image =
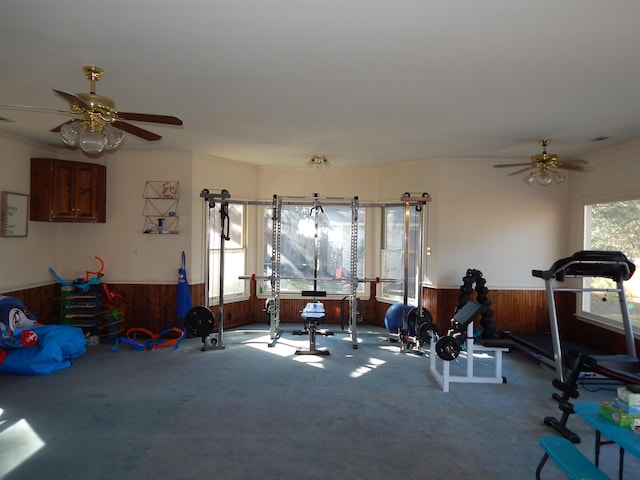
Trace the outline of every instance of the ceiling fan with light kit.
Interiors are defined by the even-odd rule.
[[[53,132],[60,132],[62,139],[66,145],[73,148],[78,147],[85,153],[89,155],[96,155],[117,149],[124,139],[124,132],[128,133],[148,141],[156,141],[163,137],[155,133],[132,124],[128,121],[136,121],[179,126],[184,123],[179,118],[172,116],[117,111],[113,100],[107,97],[95,93],[95,85],[105,72],[102,68],[95,66],[84,66],[83,70],[86,77],[90,82],[90,93],[74,93],[53,89],[56,94],[69,103],[69,110],[64,110],[20,105],[0,104],[0,108],[18,109],[59,113],[71,115],[72,119],[49,130]]]
[[[567,177],[559,170],[566,170],[582,172],[590,172],[595,169],[587,165],[588,161],[577,159],[566,159],[560,160],[557,154],[547,153],[546,148],[552,141],[545,139],[538,142],[543,148],[543,153],[532,156],[530,162],[502,164],[494,165],[495,168],[525,167],[509,174],[509,176],[516,175],[529,171],[529,174],[522,179],[529,185],[536,183],[543,186],[550,186],[553,182],[562,183]]]

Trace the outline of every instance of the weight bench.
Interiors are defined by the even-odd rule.
[[[583,454],[579,451],[575,445],[564,437],[554,436],[549,435],[540,438],[540,444],[545,452],[536,470],[536,480],[540,480],[540,472],[550,457],[570,480],[610,480],[612,479],[603,472]]]
[[[317,334],[328,336],[333,335],[333,332],[326,330],[320,330],[319,327],[325,317],[325,311],[324,306],[320,301],[308,302],[300,314],[304,322],[304,330],[294,332],[295,335],[309,334],[309,350],[299,349],[295,351],[296,355],[331,355],[327,349],[318,349],[316,346],[316,338]],[[319,293],[314,291],[315,294]]]
[[[454,328],[436,342],[435,336],[431,336],[430,353],[430,370],[433,377],[442,388],[443,392],[448,392],[450,383],[485,383],[498,384],[507,383],[502,374],[502,354],[510,349],[505,347],[475,344],[473,333],[473,321],[486,307],[470,300],[460,309],[456,312],[451,322]],[[494,354],[494,368],[493,375],[477,375],[474,371],[474,355],[476,353]],[[466,342],[466,369],[464,375],[451,375],[450,370],[450,362],[457,359],[461,349],[459,342]],[[441,372],[438,367],[438,358],[443,359]]]

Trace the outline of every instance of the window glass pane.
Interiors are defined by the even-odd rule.
[[[245,295],[246,282],[237,278],[245,274],[245,267],[246,249],[244,243],[244,222],[245,206],[241,204],[228,204],[229,224],[229,235],[230,239],[225,241],[224,248],[224,298]],[[214,208],[209,209],[210,244],[209,295],[214,302],[218,302],[220,279],[220,259],[221,231],[220,205],[216,204]]]
[[[585,205],[585,237],[584,246],[586,250],[614,250],[621,251],[638,267],[640,256],[640,244],[637,240],[640,236],[640,200],[627,200],[621,201]],[[582,311],[601,317],[613,322],[621,322],[621,312],[617,293],[586,292],[582,296]],[[629,281],[624,282],[625,291],[632,321],[635,327],[640,327],[640,274],[636,273]],[[585,287],[602,289],[607,288],[616,288],[615,283],[607,278],[584,278]]]
[[[225,298],[244,295],[246,282],[238,277],[245,275],[244,270],[245,249],[226,249],[226,243],[224,253],[225,257],[224,270],[224,294]],[[220,250],[211,250],[210,259],[212,267],[210,271],[209,295],[216,303],[219,298],[220,279],[219,262],[219,257]]]
[[[348,294],[350,290],[349,282],[351,263],[351,242],[352,210],[350,206],[325,206],[319,211],[306,206],[283,205],[281,209],[280,262],[280,288],[282,293],[299,293],[303,290],[311,290],[315,289],[332,294]],[[264,276],[270,276],[272,268],[272,223],[271,206],[265,209],[263,221],[265,234],[263,256]],[[364,275],[365,235],[364,231],[365,211],[361,208],[358,213],[356,248],[358,258],[356,276],[361,279]],[[364,291],[363,283],[359,283],[358,290]]]
[[[406,228],[405,216],[406,212],[405,205],[401,206],[391,206],[383,208],[383,236],[382,265],[383,277],[395,281],[382,283],[382,297],[389,299],[403,302],[405,232]],[[416,211],[414,207],[410,208],[409,227],[409,270],[407,291],[408,302],[416,304],[416,278],[415,271],[417,258],[416,253],[416,247],[419,240],[419,219],[418,215],[423,213]]]

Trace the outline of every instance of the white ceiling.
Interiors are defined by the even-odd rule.
[[[539,138],[554,140],[548,151],[567,157],[582,157],[600,149],[640,139],[640,63],[637,52],[640,41],[640,1],[634,0],[253,0],[2,0],[0,7],[0,103],[65,109],[67,104],[52,92],[52,88],[77,93],[89,92],[89,84],[82,72],[82,65],[100,65],[106,72],[95,91],[113,99],[120,111],[174,115],[185,121],[182,127],[136,123],[163,136],[159,142],[147,142],[128,135],[122,150],[186,150],[261,165],[301,166],[314,154],[325,154],[335,166],[380,166],[432,158],[469,157],[527,161],[532,154],[540,153]],[[0,121],[0,134],[23,137],[64,149],[57,135],[48,131],[68,119],[64,115],[2,108],[0,116],[13,122]],[[597,143],[592,139],[604,136],[611,138]]]

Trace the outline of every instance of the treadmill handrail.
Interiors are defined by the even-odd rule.
[[[602,277],[611,279],[615,281],[629,280],[635,272],[635,264],[628,260],[625,254],[619,251],[580,251],[569,257],[558,260],[547,271],[539,270],[532,270],[532,275],[546,280],[554,279],[558,281],[563,281],[566,275],[577,277]]]

